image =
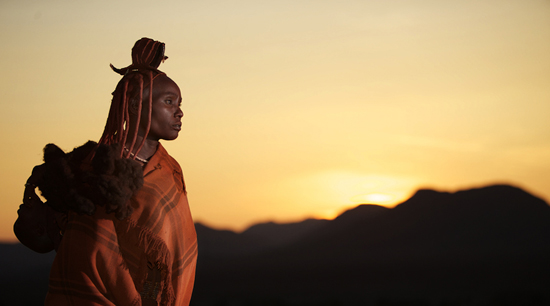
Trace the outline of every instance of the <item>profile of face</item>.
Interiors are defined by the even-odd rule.
[[[177,84],[167,76],[163,74],[154,79],[153,83],[152,104],[151,120],[150,127],[147,139],[156,141],[161,140],[173,140],[177,138],[181,130],[183,113],[181,109],[181,103],[182,99],[180,90]],[[143,109],[141,115],[139,130],[140,135],[144,135],[147,125],[147,120],[148,114],[147,101],[149,94],[148,88],[143,91]]]

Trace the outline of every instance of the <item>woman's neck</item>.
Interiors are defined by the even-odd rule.
[[[157,149],[159,144],[158,140],[146,139],[142,147],[138,153],[137,150],[143,139],[143,137],[139,135],[138,135],[134,144],[134,146],[131,151],[132,154],[136,154],[137,151],[137,157],[136,159],[140,159],[147,160],[151,157],[153,156]],[[127,141],[125,145],[126,149],[129,150],[131,145],[131,141]]]

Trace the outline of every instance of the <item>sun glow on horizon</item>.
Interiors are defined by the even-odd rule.
[[[410,177],[385,175],[386,174],[371,174],[340,170],[327,170],[300,175],[277,185],[279,189],[285,191],[280,193],[274,201],[278,203],[298,203],[302,206],[312,207],[310,211],[315,212],[312,217],[316,218],[333,219],[344,211],[362,204],[374,204],[391,208],[404,201],[417,189],[419,179]],[[294,207],[288,207],[289,213]]]
[[[383,205],[386,204],[393,204],[394,202],[395,196],[390,194],[382,193],[370,193],[368,194],[358,195],[351,198],[351,201],[355,202],[373,204]]]

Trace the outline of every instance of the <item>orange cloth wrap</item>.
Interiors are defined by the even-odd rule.
[[[70,214],[69,222],[51,269],[49,290],[44,305],[141,305],[141,296],[148,271],[148,264],[158,267],[162,272],[162,279],[157,299],[160,305],[188,305],[193,288],[197,255],[197,242],[195,229],[188,204],[182,172],[178,164],[160,144],[157,150],[144,169],[144,185],[130,200],[134,211],[128,219],[121,221],[115,218],[113,214],[106,214],[102,207],[98,207],[94,216]]]

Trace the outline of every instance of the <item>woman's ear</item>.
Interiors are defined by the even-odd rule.
[[[129,113],[133,115],[137,115],[139,106],[139,99],[137,98],[131,98],[129,102],[128,109]]]

